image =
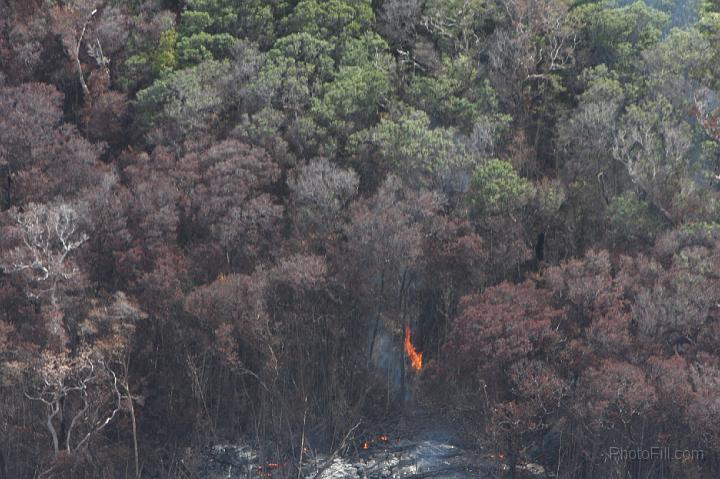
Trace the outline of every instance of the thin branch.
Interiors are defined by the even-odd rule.
[[[88,25],[97,11],[97,9],[94,9],[84,24],[79,38],[76,45],[75,52],[75,57],[78,73],[79,79],[83,92],[86,97],[89,96],[89,90],[85,81],[83,73],[79,55],[80,47]]]
[[[312,479],[318,479],[325,470],[331,465],[332,461],[336,458],[340,451],[344,448],[347,441],[351,435],[360,425],[363,421],[360,421],[348,431],[339,445],[330,456],[319,469]]]

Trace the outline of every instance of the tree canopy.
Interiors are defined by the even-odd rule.
[[[206,445],[241,438],[284,465],[286,477],[298,477],[297,465],[320,452],[351,451],[352,434],[377,435],[375,428],[408,426],[404,419],[420,410],[464,444],[474,444],[516,478],[534,462],[559,478],[719,477],[720,423],[720,5],[706,0],[38,0],[0,0],[0,402],[0,478],[196,477],[194,455]],[[688,461],[607,461],[602,452],[615,446],[641,450],[659,445],[706,454]],[[424,363],[418,372],[404,353],[410,341]]]

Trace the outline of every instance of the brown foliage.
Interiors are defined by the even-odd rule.
[[[563,315],[562,311],[554,308],[549,304],[550,292],[538,289],[532,282],[528,281],[516,286],[506,282],[494,287],[489,288],[482,294],[465,297],[461,302],[460,313],[454,322],[455,336],[451,344],[462,355],[474,359],[470,363],[481,369],[495,370],[509,365],[518,360],[539,356],[551,351],[553,344],[558,338],[555,327]]]

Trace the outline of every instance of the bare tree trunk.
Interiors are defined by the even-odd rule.
[[[136,418],[134,410],[134,406],[132,397],[130,395],[129,401],[131,417],[133,440],[134,462],[136,477],[138,479],[140,478],[139,458],[138,449],[137,431]]]
[[[348,439],[352,436],[354,431],[359,427],[362,422],[362,420],[350,429],[341,441],[338,446],[326,460],[313,477],[313,479],[319,479],[322,474],[332,463],[335,458],[342,449],[346,446]]]
[[[381,274],[380,296],[378,300],[372,336],[367,359],[367,365],[369,366],[372,360],[372,355],[374,350],[374,346],[379,328],[379,324],[383,308],[384,286],[384,279],[385,273],[384,268]]]
[[[305,435],[307,412],[307,407],[308,409],[307,402],[308,399],[306,395],[305,400],[305,407],[303,417],[303,424],[301,440],[299,455],[298,470],[297,479],[301,479],[302,471],[303,460],[305,445]]]
[[[136,417],[134,409],[134,400],[129,388],[129,358],[124,366],[125,370],[124,379],[122,386],[123,386],[127,395],[128,404],[130,415],[132,428],[135,475],[136,479],[140,478],[139,456],[138,449],[137,430]]]
[[[97,11],[97,9],[94,9],[88,18],[83,26],[80,36],[77,41],[75,51],[75,58],[76,64],[79,80],[85,99],[88,99],[90,94],[89,90],[85,81],[81,63],[79,58],[80,50],[84,35],[86,31],[88,25]]]
[[[59,440],[57,432],[53,423],[55,416],[59,413],[60,409],[59,404],[55,403],[49,407],[51,407],[51,413],[48,415],[46,423],[47,427],[51,434],[53,446],[54,457],[57,457],[59,453]]]
[[[405,406],[406,398],[406,361],[405,344],[407,332],[407,320],[406,309],[404,299],[407,276],[407,269],[405,269],[402,276],[398,301],[398,306],[401,313],[402,325],[402,340],[400,349],[402,370],[401,371],[401,399],[403,406]]]

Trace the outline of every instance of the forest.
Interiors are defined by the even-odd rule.
[[[501,477],[521,478],[521,465],[533,462],[558,479],[718,478],[720,467],[720,1],[699,0],[0,0],[0,479],[203,478],[196,466],[198,451],[212,444],[244,441],[284,466],[273,478],[300,478],[300,464],[317,451],[329,453],[377,434],[447,433],[462,447],[491,452],[503,465]],[[680,460],[607,459],[609,448],[661,448],[703,452]]]

